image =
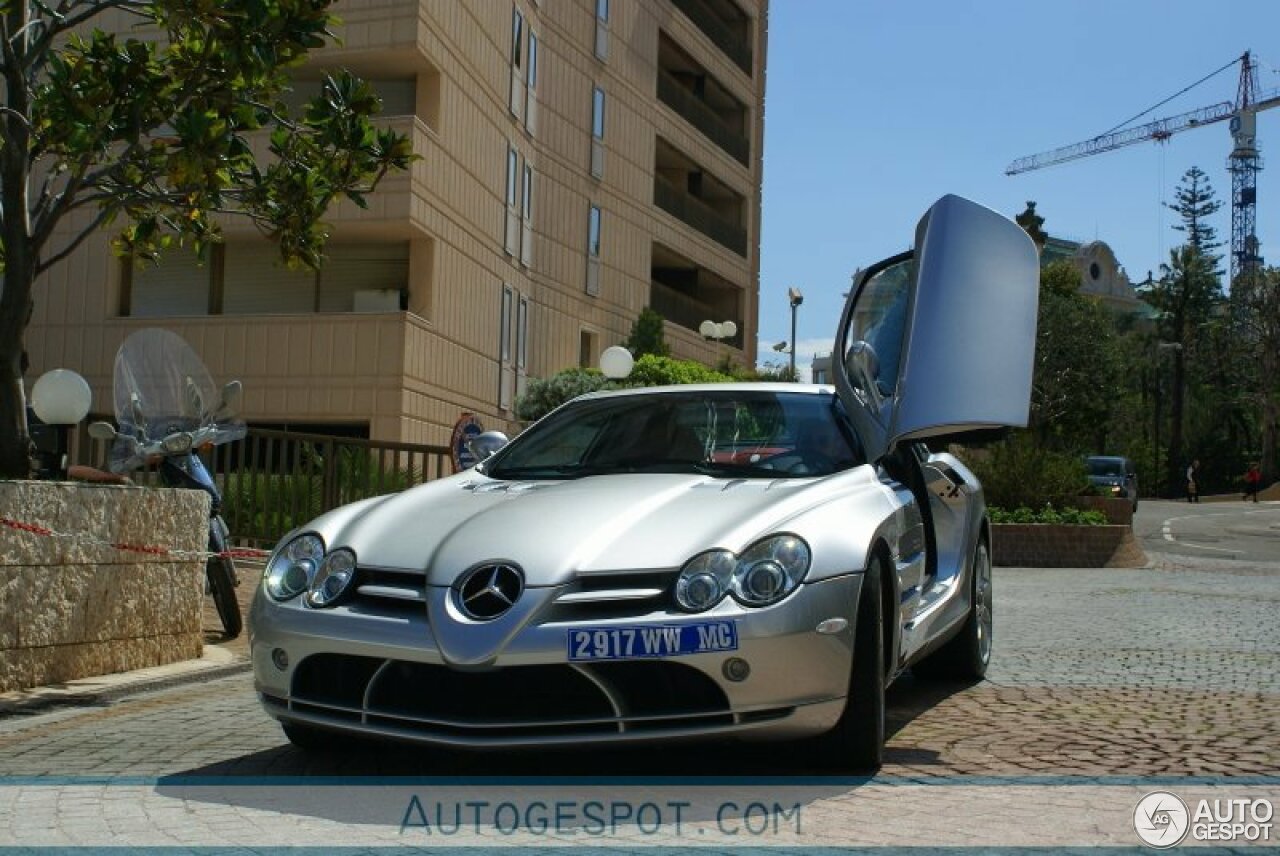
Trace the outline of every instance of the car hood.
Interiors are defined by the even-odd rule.
[[[717,547],[740,551],[758,538],[786,527],[806,511],[840,496],[880,488],[873,468],[866,466],[820,479],[730,480],[680,474],[630,474],[590,477],[567,481],[501,482],[471,472],[338,510],[314,522],[329,547],[349,546],[364,566],[425,569],[430,585],[450,585],[466,569],[485,561],[500,560],[519,564],[529,586],[557,585],[591,571],[676,569],[697,553]]]

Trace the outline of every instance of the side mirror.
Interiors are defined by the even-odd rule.
[[[185,387],[187,415],[196,419],[203,419],[205,412],[203,396],[195,382],[189,377],[187,377]]]
[[[222,392],[222,400],[219,412],[227,412],[234,413],[238,411],[242,395],[242,383],[238,380],[233,380],[224,385]]]
[[[864,340],[857,340],[851,344],[845,357],[846,375],[865,391],[879,393],[877,382],[880,371],[878,356],[870,343]]]
[[[109,423],[100,421],[91,423],[88,427],[88,432],[91,437],[98,440],[109,441],[116,439],[118,435],[116,429]]]
[[[510,439],[501,431],[489,431],[480,434],[468,441],[468,447],[478,463],[490,457],[508,444]]]

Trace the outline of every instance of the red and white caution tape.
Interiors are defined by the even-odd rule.
[[[74,542],[86,545],[111,548],[119,551],[171,557],[180,559],[205,560],[216,557],[237,559],[265,559],[270,555],[270,551],[248,548],[238,548],[225,550],[220,552],[183,550],[155,545],[133,544],[122,542],[110,542],[78,534],[58,532],[50,528],[0,516],[0,526],[38,536]]]

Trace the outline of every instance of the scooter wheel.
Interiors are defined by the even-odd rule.
[[[207,560],[206,571],[212,595],[227,638],[233,639],[239,636],[243,628],[243,621],[235,590],[235,572],[231,559],[222,557],[214,557]]]

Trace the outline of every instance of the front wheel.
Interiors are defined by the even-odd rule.
[[[208,559],[206,565],[206,574],[212,596],[227,639],[233,639],[239,636],[243,628],[243,620],[235,589],[237,581],[233,562],[230,557],[214,556]],[[211,522],[210,548],[211,552],[224,552],[226,546],[219,530],[221,522],[215,517]]]
[[[885,683],[886,679],[883,587],[886,574],[882,557],[876,555],[869,561],[857,609],[852,669],[845,708],[835,727],[817,741],[815,756],[819,762],[836,765],[841,769],[874,772],[882,766],[886,727]]]

